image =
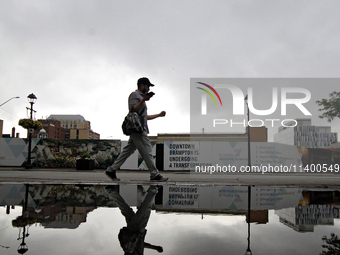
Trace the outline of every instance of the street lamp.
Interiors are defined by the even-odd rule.
[[[30,111],[31,110],[30,114],[30,118],[32,119],[33,105],[36,101],[37,99],[37,98],[32,92],[31,94],[27,96],[28,100],[28,101],[31,105]],[[27,109],[29,109],[28,107]]]
[[[22,239],[22,243],[19,246],[17,250],[17,251],[19,254],[23,254],[27,252],[28,251],[28,247],[26,243],[25,242],[25,234],[26,226],[23,227],[24,230]]]
[[[19,98],[21,97],[16,96],[18,97],[13,97],[1,104],[0,107],[6,103],[13,99]]]
[[[26,165],[25,166],[26,169],[30,169],[32,168],[31,161],[31,155],[32,137],[32,129],[30,129],[28,130],[29,134],[29,139],[28,156],[28,161]],[[37,98],[32,92],[27,98],[28,98],[28,101],[30,104],[31,105],[30,108],[26,107],[29,111],[30,109],[30,118],[32,121],[33,117],[33,112],[37,112],[33,110],[33,104],[36,102]]]

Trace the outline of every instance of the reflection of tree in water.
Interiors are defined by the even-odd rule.
[[[328,250],[324,250],[319,254],[322,255],[335,255],[339,254],[340,255],[340,240],[338,236],[333,233],[332,232],[330,238],[327,238],[327,236],[323,236],[322,239],[323,243],[327,243],[326,244],[322,244],[322,247]]]

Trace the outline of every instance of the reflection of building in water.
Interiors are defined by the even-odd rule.
[[[333,218],[339,218],[339,211],[334,204],[340,203],[340,192],[335,190],[317,190],[311,191],[294,188],[256,186],[251,189],[251,204],[250,219],[248,215],[248,187],[244,186],[214,185],[164,185],[160,187],[155,198],[155,208],[156,212],[207,214],[232,215],[246,216],[247,222],[268,223],[268,210],[275,210],[281,222],[299,231],[313,231],[314,225],[327,224],[333,224]],[[85,221],[88,213],[99,207],[118,207],[105,190],[105,186],[81,185],[29,185],[27,197],[29,217],[37,219],[38,223],[47,228],[75,228]],[[26,185],[2,185],[0,189],[0,205],[7,206],[6,213],[10,213],[9,206],[22,205],[25,198]],[[119,193],[129,205],[139,207],[145,196],[148,186],[138,185],[120,185]],[[334,206],[326,205],[313,205],[316,204],[331,204]]]
[[[330,204],[339,203],[340,201],[340,192],[337,190],[324,190],[320,191],[303,191],[303,196],[305,201],[310,204]]]
[[[98,207],[76,207],[68,206],[64,207],[56,205],[56,206],[31,207],[28,207],[29,217],[37,219],[37,223],[39,223],[45,228],[77,228],[81,223],[85,223],[87,218],[87,214]]]
[[[58,214],[62,212],[63,208],[61,206],[55,205],[57,206],[53,206],[33,207],[28,207],[28,210],[30,217],[36,218],[38,223],[48,223],[53,222],[55,221]]]
[[[268,211],[269,210],[264,210],[252,211],[251,209],[250,214],[250,220],[249,222],[248,215],[247,213],[246,216],[246,222],[261,224],[265,224],[269,222]]]
[[[29,216],[37,219],[37,222],[41,224],[44,228],[66,228],[73,229],[78,227],[82,223],[86,222],[87,214],[100,206],[111,207],[116,207],[116,205],[104,189],[105,186],[81,185],[31,185],[29,189],[29,197],[33,197],[32,202],[32,206],[28,207]],[[141,185],[126,185],[121,187],[120,192],[122,196],[124,196],[131,206],[137,206],[140,204],[145,191]],[[12,190],[14,189],[9,187],[8,190]]]
[[[319,225],[334,225],[334,218],[339,218],[339,209],[334,207],[331,205],[308,205],[306,206],[300,206],[278,210],[275,210],[275,214],[279,216],[280,222],[293,229],[299,232],[314,232],[314,226]]]
[[[44,226],[44,228],[66,228],[73,229],[78,227],[81,223],[85,223],[86,222],[87,214],[97,208],[95,207],[66,207],[64,212],[61,212],[55,216],[55,221],[51,222],[51,221],[47,223],[47,222],[42,223],[42,226]]]

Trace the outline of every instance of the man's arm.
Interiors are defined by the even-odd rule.
[[[148,120],[150,120],[160,117],[164,117],[166,114],[166,112],[164,111],[160,112],[159,114],[149,115],[147,117]]]
[[[151,97],[150,95],[145,94],[144,96],[138,103],[134,105],[133,110],[135,112],[139,112],[139,111],[143,105],[145,101],[149,101]]]
[[[163,248],[160,246],[153,245],[149,243],[145,243],[144,241],[144,248],[146,248],[156,250],[160,253],[161,253],[163,252]]]

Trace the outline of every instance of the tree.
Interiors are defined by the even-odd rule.
[[[323,249],[324,248],[328,250],[324,250],[319,254],[322,255],[339,255],[340,253],[340,240],[338,236],[333,233],[332,232],[330,238],[327,238],[327,236],[323,236],[322,239],[323,243],[327,243],[322,245]]]
[[[318,110],[320,111],[325,111],[318,117],[323,118],[327,118],[327,121],[330,122],[336,118],[336,117],[340,118],[340,92],[337,92],[335,91],[329,94],[330,99],[326,99],[318,100],[316,102],[319,106],[324,107]]]

